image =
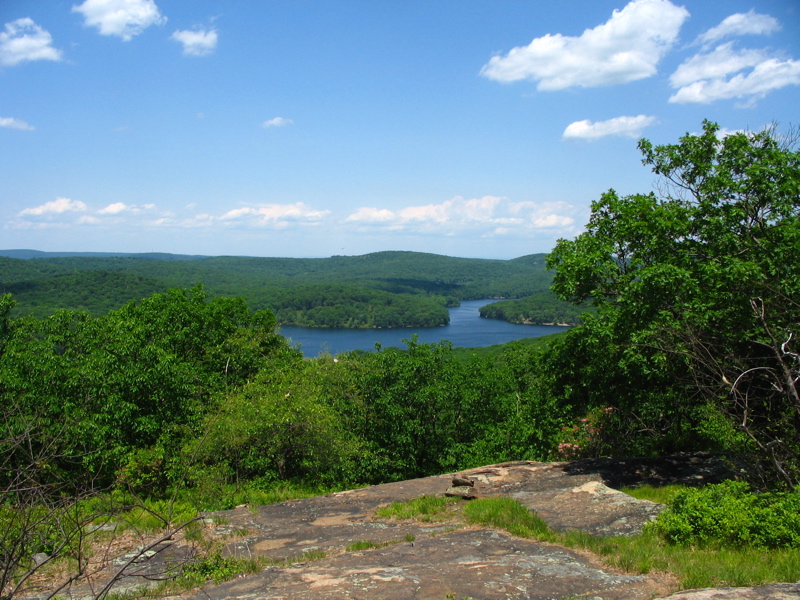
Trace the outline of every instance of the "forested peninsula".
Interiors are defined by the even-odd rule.
[[[122,255],[65,253],[61,254],[19,250],[0,250],[0,292],[13,294],[17,303],[12,314],[45,317],[60,309],[83,310],[96,317],[123,306],[126,302],[173,288],[190,288],[200,284],[211,297],[243,297],[253,310],[273,310],[279,324],[312,327],[371,328],[432,327],[449,323],[448,308],[466,299],[538,297],[565,313],[577,312],[568,302],[558,300],[550,290],[553,274],[546,270],[544,253],[507,260],[468,259],[413,252],[381,252],[359,256],[338,256],[316,259],[190,256],[163,254],[134,254]]]
[[[479,309],[481,317],[503,320],[511,323],[522,324],[547,325],[577,325],[582,322],[581,315],[588,311],[593,312],[592,308],[584,305],[578,306],[564,302],[547,290],[520,299],[495,302],[484,306]]]

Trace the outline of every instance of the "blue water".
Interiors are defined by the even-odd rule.
[[[382,347],[405,347],[402,339],[409,339],[413,334],[417,334],[421,343],[433,343],[443,340],[449,340],[456,347],[485,347],[533,337],[538,337],[562,331],[568,328],[561,326],[519,325],[493,319],[484,319],[479,317],[479,308],[494,300],[464,300],[459,307],[449,309],[450,313],[450,322],[448,326],[429,328],[376,329],[345,329],[311,328],[287,326],[281,328],[280,333],[294,343],[299,344],[305,357],[315,357],[327,352],[333,355],[357,349],[371,351],[375,349],[375,344],[380,343]]]

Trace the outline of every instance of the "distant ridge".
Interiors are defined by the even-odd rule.
[[[111,257],[115,258],[122,257],[138,258],[148,260],[174,261],[197,260],[208,258],[210,256],[196,255],[186,255],[154,252],[150,253],[126,253],[104,252],[48,252],[29,249],[10,249],[6,250],[0,250],[0,256],[10,258],[22,259],[45,258],[72,257],[95,257],[106,258]]]

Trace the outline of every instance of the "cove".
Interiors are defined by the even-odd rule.
[[[476,348],[490,346],[527,338],[536,337],[564,331],[568,327],[560,326],[526,325],[514,324],[494,319],[482,319],[479,314],[479,308],[497,300],[491,299],[461,301],[461,306],[449,309],[451,322],[445,327],[388,329],[339,329],[286,326],[280,329],[281,334],[295,344],[299,345],[306,359],[316,357],[323,353],[337,354],[354,350],[374,351],[376,342],[383,347],[405,347],[404,339],[409,339],[414,334],[418,335],[420,343],[434,343],[447,339],[456,347]]]

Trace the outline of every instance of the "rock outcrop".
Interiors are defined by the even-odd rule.
[[[493,528],[465,525],[460,521],[376,519],[378,507],[427,495],[450,493],[467,497],[510,496],[536,512],[556,531],[582,530],[592,535],[636,535],[664,506],[634,498],[609,486],[647,482],[661,484],[676,482],[695,484],[719,481],[730,475],[725,463],[712,455],[680,455],[658,459],[604,459],[557,463],[516,462],[494,465],[456,473],[388,484],[259,507],[243,507],[206,514],[206,534],[224,543],[224,554],[240,557],[261,557],[275,562],[259,572],[182,596],[191,600],[346,599],[543,599],[576,597],[629,600],[663,597],[676,590],[676,582],[665,574],[633,575],[609,569],[591,555],[552,544],[517,538]],[[800,586],[789,585],[737,590],[704,590],[674,594],[673,600],[783,600],[800,597]],[[141,558],[140,574],[161,572],[179,557],[189,555],[180,541]],[[91,589],[75,587],[65,597],[88,597]],[[143,578],[124,578],[119,585],[129,590]]]

